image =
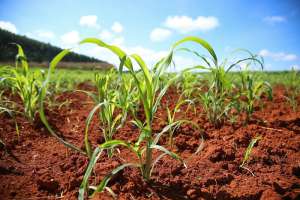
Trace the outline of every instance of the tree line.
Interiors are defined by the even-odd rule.
[[[0,28],[0,62],[11,62],[15,61],[15,58],[17,53],[17,49],[16,45],[11,44],[16,43],[21,45],[25,52],[28,62],[48,62],[54,58],[58,53],[62,51],[62,49],[54,46],[48,43],[44,43],[27,37],[15,34]],[[99,63],[108,64],[107,62],[99,60],[98,59],[79,54],[75,53],[69,53],[64,59],[64,61],[69,62],[95,62]]]

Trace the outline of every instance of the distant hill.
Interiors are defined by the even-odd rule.
[[[0,28],[0,63],[12,63],[15,61],[15,57],[17,53],[17,47],[10,43],[16,43],[21,45],[24,51],[29,62],[34,63],[40,63],[44,65],[52,60],[58,53],[62,51],[62,49],[54,46],[48,43],[41,42],[27,37],[9,32]],[[90,65],[94,68],[108,68],[112,67],[112,65],[104,61],[94,58],[72,52],[66,56],[63,60],[66,63],[76,63],[77,66],[82,65],[82,68],[88,67]],[[71,64],[67,64],[69,68]]]

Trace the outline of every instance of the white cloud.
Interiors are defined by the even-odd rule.
[[[156,28],[152,30],[150,34],[150,39],[155,42],[163,41],[167,39],[167,38],[171,36],[171,34],[172,34],[170,30],[161,28]]]
[[[114,31],[116,33],[121,33],[123,30],[123,26],[118,22],[114,22],[111,28],[113,32]]]
[[[88,15],[86,16],[81,16],[80,19],[79,24],[84,27],[95,28],[97,29],[101,27],[97,24],[97,19],[99,18],[95,15]]]
[[[144,60],[149,68],[151,68],[162,58],[168,55],[168,51],[160,50],[156,50],[148,48],[141,46],[134,46],[130,47],[124,48],[125,52],[131,54],[135,53],[141,56]],[[194,59],[190,57],[184,57],[180,55],[175,55],[173,59],[176,68],[175,69],[170,66],[169,69],[171,71],[179,71],[188,67],[190,67],[194,66],[199,63]],[[140,68],[136,65],[135,64],[135,69],[139,69]]]
[[[187,33],[193,31],[206,31],[211,30],[219,26],[219,23],[218,18],[211,16],[206,17],[204,16],[199,16],[195,19],[192,18],[187,16],[170,16],[166,19],[165,24],[165,26],[169,28],[173,29],[181,33]]]
[[[259,53],[259,55],[260,55],[264,57],[269,57],[276,61],[293,61],[298,59],[297,55],[289,53],[281,52],[272,52],[266,49],[262,49]]]
[[[114,45],[120,46],[124,44],[124,40],[125,40],[123,36],[117,36],[114,34],[107,30],[103,30],[99,35],[100,39],[105,41],[106,42],[107,42]]]
[[[160,59],[168,54],[168,51],[150,49],[142,46],[127,46],[123,45],[118,46],[128,54],[132,54],[136,53],[142,57],[149,68],[152,68],[156,62],[160,60]],[[91,46],[86,46],[82,48],[81,48],[77,51],[76,52],[84,54],[103,60],[107,61],[115,65],[116,66],[118,66],[119,62],[119,61],[118,57],[111,52],[104,48],[98,47],[99,46],[89,45]],[[187,67],[191,67],[196,65],[200,63],[195,60],[195,59],[188,57],[184,57],[179,55],[175,55],[174,60],[174,61],[176,65],[176,69],[175,69],[171,67],[168,69],[171,71],[179,71]],[[140,69],[137,64],[133,61],[134,69]]]
[[[101,40],[107,40],[108,41],[112,39],[113,38],[113,34],[109,31],[108,30],[104,30],[100,32],[99,36]]]
[[[5,30],[9,31],[13,33],[17,33],[17,29],[15,25],[13,23],[6,21],[0,21],[0,28],[1,28]]]
[[[55,36],[55,34],[51,31],[41,30],[37,30],[36,33],[37,36],[41,38],[49,39],[53,39]]]
[[[133,46],[131,47],[124,48],[126,49],[124,50],[130,54],[131,54],[135,53],[141,56],[149,66],[153,65],[161,58],[167,55],[168,52],[166,51],[156,51],[152,49],[143,47],[144,46]]]
[[[115,55],[110,51],[104,48],[102,48],[96,45],[83,45],[85,46],[81,46],[80,49],[78,49],[74,50],[78,53],[85,54],[85,55],[93,57],[101,60],[106,61],[115,65],[119,64],[119,60],[117,56]]]
[[[55,39],[55,35],[52,31],[42,30],[36,30],[32,32],[26,32],[25,35],[30,38],[32,38],[38,40],[42,40],[44,42],[53,42],[54,37]]]
[[[76,31],[73,31],[66,33],[60,37],[61,41],[63,46],[68,47],[69,47],[76,44],[80,41],[80,37],[78,32]]]
[[[268,16],[266,17],[262,20],[270,24],[281,23],[286,21],[286,18],[283,16]]]
[[[113,38],[113,40],[111,42],[112,44],[118,46],[122,46],[124,43],[124,39],[125,41],[124,37],[120,36],[118,37]]]

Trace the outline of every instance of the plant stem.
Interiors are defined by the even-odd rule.
[[[151,140],[148,139],[146,146],[146,151],[145,166],[144,177],[146,181],[149,181],[150,179],[151,164],[152,162],[152,155]]]
[[[113,156],[113,150],[114,149],[111,148],[107,149],[107,153],[109,158],[112,158]]]

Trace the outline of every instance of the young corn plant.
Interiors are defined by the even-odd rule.
[[[14,76],[8,77],[7,77],[12,84],[12,86],[18,94],[22,101],[24,109],[24,114],[27,119],[31,122],[33,122],[35,118],[35,114],[37,113],[38,109],[38,103],[39,89],[41,86],[41,76],[38,72],[34,73],[29,71],[29,65],[28,65],[26,57],[22,48],[20,45],[16,44],[16,45],[18,49],[18,53],[16,57],[16,67],[13,71],[12,69],[13,75]],[[19,63],[21,63],[21,69],[19,69]]]
[[[201,59],[202,64],[196,66],[185,70],[185,71],[198,70],[204,70],[210,72],[209,81],[209,86],[208,90],[204,92],[200,91],[199,100],[202,104],[205,112],[209,121],[217,128],[221,126],[228,117],[230,110],[235,106],[236,102],[234,99],[236,98],[232,91],[233,86],[232,82],[229,78],[229,74],[232,69],[242,63],[250,60],[254,62],[260,62],[255,56],[251,56],[241,59],[237,60],[230,64],[228,64],[227,60],[221,63],[218,62],[218,59],[213,49],[210,44],[203,40],[201,40],[201,43],[197,42],[198,40],[192,37],[194,42],[196,42],[206,49],[210,56],[206,56],[199,54],[199,53],[187,48],[181,48],[177,51],[186,51],[191,53]]]
[[[53,77],[52,79],[53,73],[54,73],[58,63],[67,55],[71,52],[71,49],[65,49],[55,56],[51,61],[49,65],[49,68],[45,77],[39,90],[39,99],[38,97],[39,108],[38,113],[39,111],[39,116],[42,122],[52,136],[54,137],[60,142],[67,147],[73,150],[80,152],[80,153],[88,156],[90,155],[88,137],[85,136],[85,138],[86,150],[84,151],[78,147],[66,141],[59,137],[55,130],[52,128],[47,119],[47,117],[45,113],[44,103],[47,96],[47,94],[52,93],[48,91],[51,89],[51,81],[53,81]],[[117,48],[112,47],[113,51],[118,54],[118,48]],[[67,79],[67,83],[74,83],[69,79]]]
[[[287,95],[284,96],[287,101],[290,105],[294,112],[298,111],[297,110],[298,105],[297,98],[298,97],[300,93],[299,80],[299,72],[293,67],[291,70],[291,78],[289,80],[289,84],[286,93]]]
[[[272,99],[272,88],[270,84],[268,82],[264,81],[257,81],[257,78],[256,78],[254,73],[251,73],[248,69],[250,65],[250,63],[248,63],[244,69],[240,73],[242,86],[241,87],[241,96],[245,96],[246,98],[244,104],[244,111],[245,109],[247,115],[246,118],[246,123],[248,123],[254,111],[254,106],[255,102],[260,100],[262,93],[267,93],[269,99]]]
[[[88,156],[91,158],[92,154],[90,145],[88,141],[88,131],[90,123],[93,117],[97,110],[99,110],[98,114],[100,121],[100,126],[102,130],[103,136],[106,142],[113,140],[113,136],[118,129],[122,126],[126,119],[128,110],[128,105],[123,105],[127,103],[125,97],[127,96],[120,96],[122,95],[126,95],[125,92],[121,94],[118,89],[118,85],[113,83],[115,83],[114,76],[115,74],[113,69],[109,73],[105,74],[95,74],[95,81],[97,89],[97,94],[95,94],[88,92],[89,96],[91,96],[96,104],[96,105],[92,110],[89,115],[86,121],[85,136],[86,148]],[[107,151],[109,157],[113,157],[113,148],[109,148]],[[117,113],[117,108],[119,107],[122,112]],[[118,101],[118,98],[121,98],[121,101]],[[122,106],[117,103],[121,102]],[[129,88],[123,88],[125,90]]]
[[[182,91],[182,93],[186,99],[193,99],[194,97],[195,92],[197,92],[197,88],[199,85],[199,81],[198,81],[200,77],[199,78],[198,74],[190,72],[191,71],[185,71],[187,72],[183,72],[181,77],[178,82],[177,87],[178,85],[177,89]]]
[[[256,143],[263,138],[261,136],[257,136],[251,140],[244,154],[243,160],[240,166],[242,168],[247,170],[248,171],[254,176],[254,175],[249,168],[246,167],[246,166],[250,160],[250,156],[253,148]]]
[[[190,106],[194,106],[194,102],[190,100],[186,99],[183,99],[179,98],[179,99],[175,106],[173,110],[171,111],[167,105],[167,123],[170,127],[168,133],[169,131],[169,144],[170,148],[173,148],[173,142],[174,144],[173,138],[174,132],[183,124],[191,124],[194,128],[199,129],[199,126],[195,123],[191,121],[184,119],[176,119],[176,113],[180,112],[181,111],[180,109],[184,104],[188,104],[188,107],[186,111],[184,112],[186,112],[189,110]]]
[[[9,81],[9,77],[12,77],[13,75],[13,71],[11,67],[9,66],[0,66],[0,89],[3,91],[8,88],[12,90],[12,94],[14,92],[13,89],[11,81]]]
[[[88,180],[91,174],[92,170],[101,154],[104,150],[114,148],[118,146],[122,146],[132,151],[138,157],[138,163],[126,163],[119,166],[106,176],[104,178],[98,186],[89,188],[93,189],[92,195],[98,192],[102,192],[106,188],[109,181],[115,174],[127,167],[138,167],[144,180],[149,181],[151,177],[151,173],[157,161],[165,155],[168,155],[183,162],[178,155],[157,144],[161,135],[167,132],[174,124],[167,126],[158,134],[154,137],[154,134],[152,130],[152,125],[153,119],[162,98],[165,94],[169,86],[173,83],[177,76],[169,80],[163,88],[161,88],[161,77],[166,69],[170,64],[172,62],[173,50],[156,64],[152,70],[149,70],[142,58],[136,54],[131,55],[127,55],[119,48],[115,46],[109,45],[100,40],[93,38],[89,38],[82,41],[81,43],[94,43],[111,51],[119,57],[120,61],[119,71],[122,75],[124,66],[125,67],[134,81],[134,83],[138,91],[138,95],[139,99],[142,104],[145,116],[145,120],[141,120],[137,118],[133,120],[133,123],[137,125],[140,130],[140,135],[136,143],[132,144],[126,141],[118,140],[110,140],[98,146],[93,153],[79,190],[79,199],[84,199],[85,190],[88,188]],[[153,161],[153,149],[164,152]],[[140,73],[134,71],[132,60],[136,62],[140,68]]]
[[[49,69],[46,78],[43,73],[38,72],[40,71],[34,72],[30,71],[28,63],[25,55],[23,50],[21,46],[15,43],[18,49],[18,53],[16,57],[16,68],[12,69],[11,73],[5,73],[7,76],[2,77],[2,71],[1,74],[1,80],[6,79],[9,84],[12,88],[13,92],[17,92],[21,99],[23,104],[24,110],[24,114],[30,122],[34,122],[36,114],[38,113],[41,120],[49,132],[53,136],[60,142],[66,146],[83,154],[86,154],[81,149],[67,142],[58,136],[55,132],[51,127],[47,120],[44,109],[44,102],[46,95],[50,92],[48,91],[51,75],[54,71],[59,61],[66,55],[71,51],[68,49],[63,51],[56,56],[50,63]],[[14,113],[6,109],[2,110],[9,113]],[[19,134],[18,127],[16,123],[16,129],[18,136]],[[21,62],[21,67],[18,66]]]
[[[123,120],[127,119],[127,115],[129,114],[131,115],[133,119],[137,119],[137,112],[139,109],[139,100],[138,91],[136,87],[134,86],[134,82],[132,78],[128,75],[124,74],[119,74],[118,84],[119,82],[120,84],[118,88],[118,94],[117,103],[123,114]]]
[[[14,102],[11,101],[3,98],[3,92],[5,91],[1,91],[0,94],[0,114],[6,113],[7,114],[14,120],[15,128],[18,139],[20,135],[19,128],[16,118],[16,114],[19,112],[15,109],[15,105]],[[2,81],[0,79],[0,83],[4,80],[3,78]]]

